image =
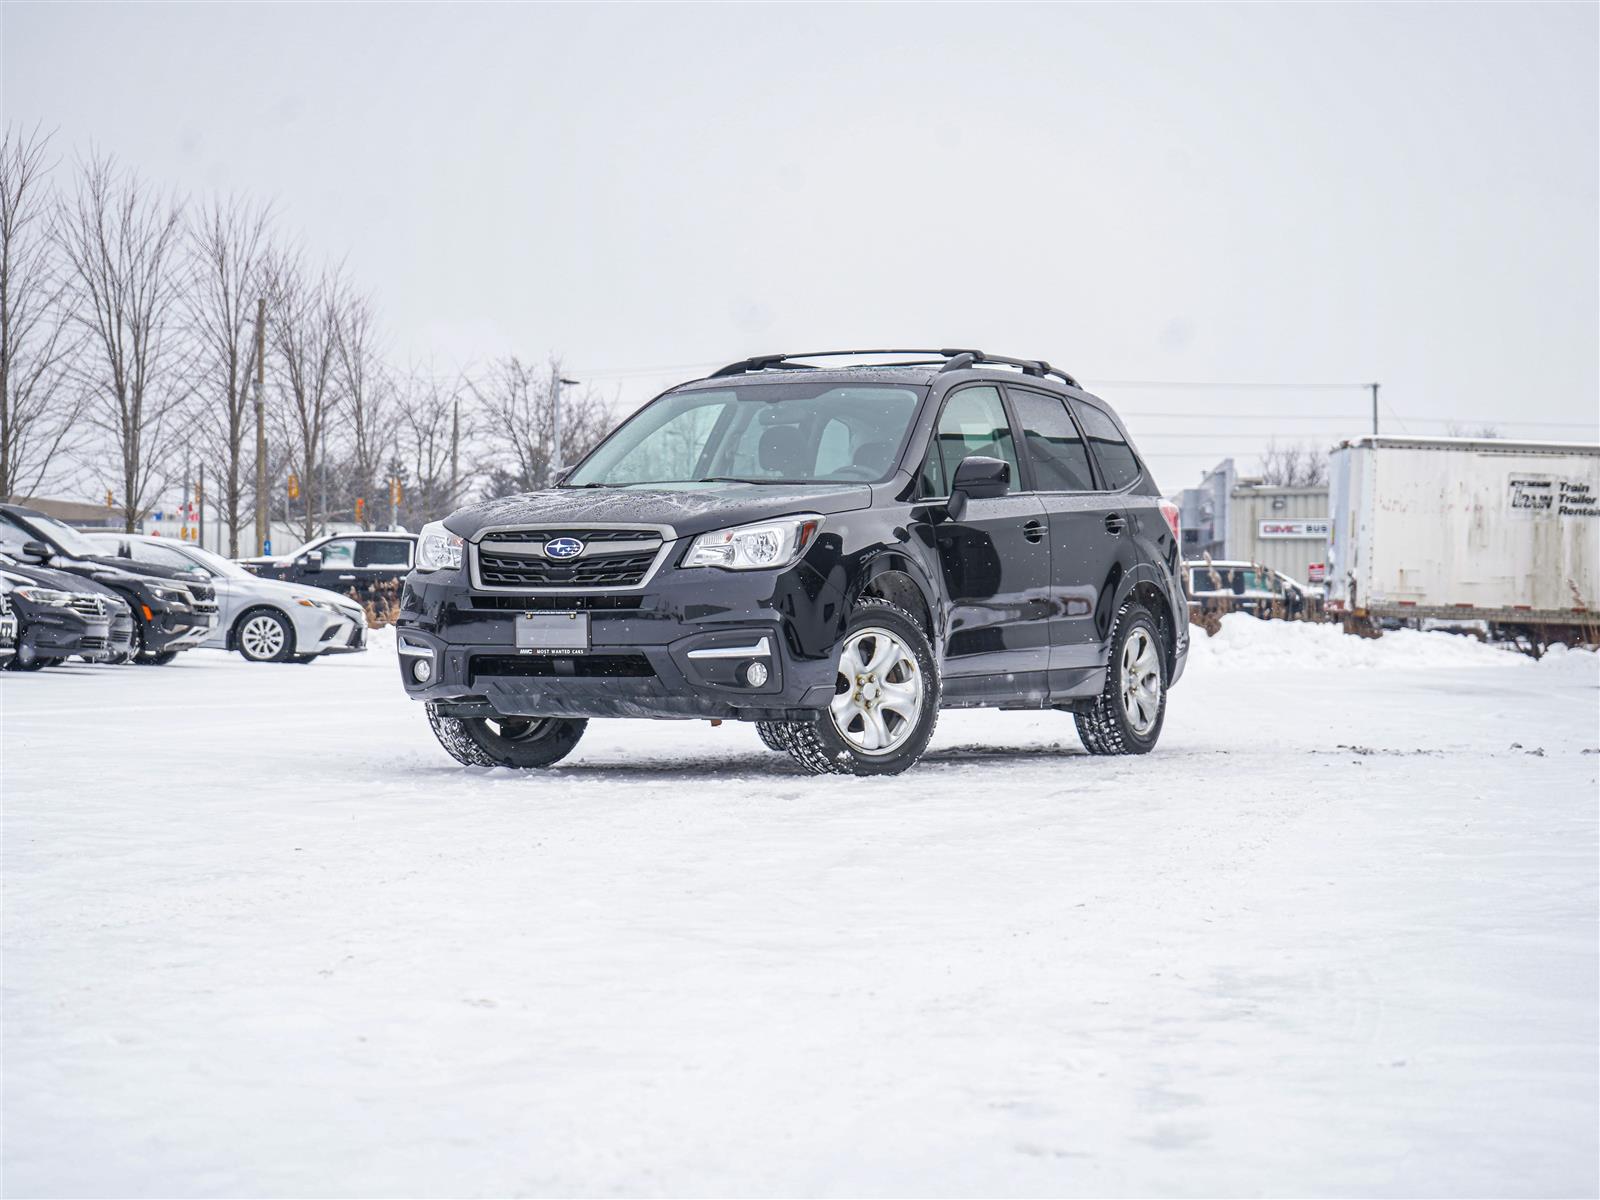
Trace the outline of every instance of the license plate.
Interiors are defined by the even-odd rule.
[[[515,620],[515,643],[519,653],[535,655],[569,655],[586,653],[590,647],[590,622],[588,613],[539,612],[519,614]]]

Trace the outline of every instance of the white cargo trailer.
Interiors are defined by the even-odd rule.
[[[1343,442],[1330,455],[1331,540],[1327,576],[1329,610],[1356,619],[1455,618],[1487,621],[1493,630],[1542,642],[1594,638],[1594,623],[1600,620],[1600,445],[1447,438],[1382,437]]]

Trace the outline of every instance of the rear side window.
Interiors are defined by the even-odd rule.
[[[1000,459],[1010,464],[1013,488],[1019,481],[1018,461],[1010,426],[997,387],[975,386],[962,389],[948,399],[941,414],[922,474],[924,495],[947,495],[959,463],[968,456],[980,456]]]
[[[1050,492],[1082,492],[1094,490],[1093,478],[1085,445],[1061,398],[1012,389],[1012,398],[1020,429],[1032,465],[1036,490]]]
[[[1079,403],[1074,405],[1077,416],[1092,447],[1095,460],[1099,465],[1108,489],[1119,490],[1132,484],[1140,475],[1141,467],[1131,448],[1116,425],[1106,413],[1092,405]]]
[[[399,539],[363,539],[357,542],[355,567],[409,567],[409,556],[410,542]]]

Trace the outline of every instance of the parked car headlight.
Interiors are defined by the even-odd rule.
[[[696,537],[683,561],[683,567],[705,566],[733,570],[780,569],[793,563],[810,543],[823,520],[819,515],[805,514],[720,530]]]
[[[181,587],[161,586],[151,586],[151,592],[155,598],[166,604],[190,607],[193,602],[193,597],[187,589]]]
[[[462,563],[464,538],[447,530],[442,522],[434,522],[424,526],[420,533],[416,553],[415,570],[428,571],[459,568]]]
[[[33,586],[25,586],[14,589],[15,594],[34,603],[54,607],[68,607],[71,602],[71,594],[63,591]]]
[[[299,606],[312,607],[335,612],[340,611],[340,606],[332,602],[302,596],[298,596],[294,599]]]

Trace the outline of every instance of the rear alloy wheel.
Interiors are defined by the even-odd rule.
[[[239,624],[236,635],[236,645],[243,658],[253,662],[283,662],[294,656],[295,642],[293,628],[283,615],[270,609],[257,609],[246,614]]]
[[[441,745],[461,764],[471,766],[499,766],[523,769],[550,767],[571,753],[586,728],[587,719],[495,716],[487,718],[449,716],[441,714],[436,703],[430,702],[427,707],[430,724]]]
[[[835,695],[827,710],[816,721],[787,723],[787,750],[808,772],[864,775],[894,775],[913,765],[924,753],[937,720],[940,692],[938,670],[925,631],[909,613],[880,598],[863,598],[847,625],[836,669]]]
[[[1080,706],[1075,713],[1077,727],[1085,748],[1094,755],[1145,754],[1155,747],[1164,721],[1167,690],[1167,668],[1162,633],[1154,616],[1142,605],[1130,599],[1119,612],[1113,627],[1105,688],[1097,698]]]

